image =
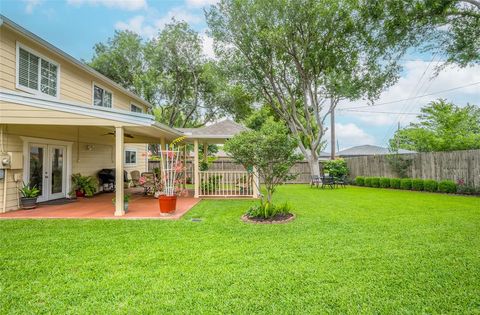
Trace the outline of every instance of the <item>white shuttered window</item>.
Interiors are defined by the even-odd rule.
[[[93,104],[96,106],[108,107],[111,108],[112,106],[112,94],[110,91],[106,90],[101,87],[94,85],[94,89],[93,96],[94,94],[93,100]]]
[[[50,96],[57,97],[58,91],[58,65],[55,64],[25,49],[19,47],[18,52],[18,83],[19,87],[24,87]]]

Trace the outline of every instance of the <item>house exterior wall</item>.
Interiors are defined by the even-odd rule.
[[[112,92],[113,96],[112,108],[131,111],[131,104],[138,106],[146,113],[147,107],[137,101],[99,76],[98,77],[93,75],[62,57],[48,50],[37,43],[5,26],[0,26],[0,88],[16,91],[21,91],[16,88],[16,63],[17,42],[22,45],[59,64],[59,100],[75,102],[82,106],[93,106],[93,86],[94,82],[100,86]]]

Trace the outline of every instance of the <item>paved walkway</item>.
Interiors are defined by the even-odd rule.
[[[179,197],[177,200],[177,208],[175,212],[171,214],[161,215],[160,212],[158,199],[151,196],[145,196],[137,190],[131,193],[131,198],[128,211],[125,216],[118,217],[114,216],[114,207],[112,201],[115,193],[103,193],[91,198],[78,198],[76,201],[59,205],[49,205],[41,204],[36,208],[32,210],[23,210],[11,211],[0,215],[0,219],[15,218],[29,219],[36,218],[75,218],[88,219],[93,218],[128,219],[143,219],[147,218],[151,219],[174,220],[180,218],[201,200],[191,197]]]

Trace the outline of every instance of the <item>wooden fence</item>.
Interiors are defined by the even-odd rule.
[[[439,180],[450,179],[455,181],[462,179],[470,186],[480,187],[480,150],[467,150],[463,151],[421,153],[402,155],[413,161],[408,171],[408,177]],[[388,162],[386,155],[377,155],[373,156],[353,157],[345,159],[349,168],[351,180],[357,176],[368,176],[397,177],[398,175],[393,172]],[[293,166],[290,173],[297,174],[296,178],[287,183],[310,183],[310,170],[307,161],[302,161]],[[209,171],[246,171],[243,167],[235,163],[231,160],[223,159],[219,159],[210,164]],[[187,164],[187,177],[193,178],[193,168],[190,160]],[[149,171],[159,166],[159,162],[149,161]]]
[[[406,158],[411,159],[411,165],[407,170],[408,177],[417,178],[440,180],[450,179],[455,181],[463,179],[467,185],[480,187],[480,150],[466,150],[464,151],[438,152],[421,153],[402,155]],[[368,156],[347,158],[346,160],[349,171],[351,180],[357,176],[398,177],[392,170],[390,166],[386,155],[377,155],[375,156]]]

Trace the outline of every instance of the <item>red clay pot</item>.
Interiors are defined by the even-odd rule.
[[[169,196],[161,195],[160,197],[159,195],[159,200],[160,212],[163,213],[170,213],[175,211],[176,210],[176,206],[177,196]]]
[[[75,191],[76,197],[85,197],[85,193],[84,192],[80,190],[77,190]]]

